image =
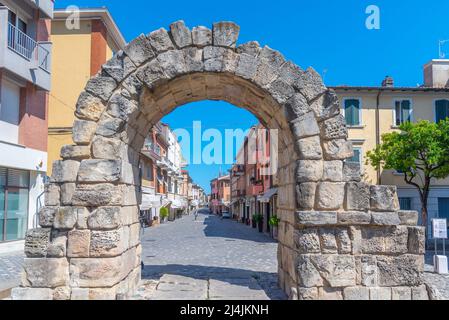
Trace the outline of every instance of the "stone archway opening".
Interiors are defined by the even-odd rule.
[[[328,299],[427,298],[427,292],[420,279],[423,270],[424,230],[417,225],[417,213],[399,211],[396,190],[390,186],[370,186],[361,182],[360,167],[343,160],[352,156],[352,148],[335,93],[325,87],[319,75],[311,67],[305,71],[283,57],[277,50],[251,42],[236,46],[240,28],[233,22],[216,22],[211,30],[205,27],[195,27],[190,31],[181,20],[170,25],[170,32],[162,28],[133,40],[122,52],[118,52],[86,86],[78,101],[73,135],[74,145],[64,146],[61,151],[62,160],[54,163],[51,181],[46,190],[47,205],[40,213],[40,228],[32,230],[26,235],[26,256],[22,286],[13,290],[13,299],[39,298],[54,299],[107,299],[126,298],[132,294],[140,279],[141,246],[139,240],[138,206],[140,199],[138,165],[140,150],[151,127],[177,107],[190,102],[205,100],[222,100],[251,111],[267,128],[279,130],[278,178],[279,184],[278,212],[280,217],[278,256],[280,286],[291,299]]]

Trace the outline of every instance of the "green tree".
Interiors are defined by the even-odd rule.
[[[428,199],[432,179],[442,179],[449,176],[449,119],[437,123],[433,123],[423,120],[416,123],[405,122],[399,127],[400,131],[389,133],[382,135],[382,143],[373,150],[367,153],[367,163],[378,169],[382,168],[387,169],[393,169],[403,174],[405,182],[410,185],[416,187],[419,192],[421,203],[421,210],[422,223],[425,227],[428,222],[428,210],[427,212]]]

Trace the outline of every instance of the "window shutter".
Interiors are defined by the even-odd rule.
[[[360,123],[359,120],[359,115],[360,105],[359,100],[355,99],[347,99],[349,100],[345,100],[345,112],[346,124],[349,125],[357,125]]]
[[[7,169],[2,167],[0,167],[0,186],[5,186],[6,184]]]
[[[437,100],[436,103],[436,122],[438,123],[439,121],[444,120],[448,117],[449,117],[449,100]]]

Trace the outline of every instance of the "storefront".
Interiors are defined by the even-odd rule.
[[[27,229],[37,227],[37,213],[43,204],[43,183],[41,175],[35,172],[2,167],[0,167],[0,242],[7,242],[19,240],[24,240]]]

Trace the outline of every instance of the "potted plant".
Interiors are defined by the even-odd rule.
[[[256,214],[255,217],[255,221],[258,227],[259,232],[263,232],[263,216],[260,214]]]
[[[272,237],[277,240],[278,236],[278,227],[280,220],[277,216],[271,216],[269,220],[269,224],[271,228],[272,232]]]
[[[252,217],[251,222],[252,220],[252,228],[256,228],[257,226],[257,214],[253,214]]]
[[[169,215],[169,211],[168,208],[164,207],[163,207],[161,208],[160,209],[160,217],[161,223],[164,223]]]

